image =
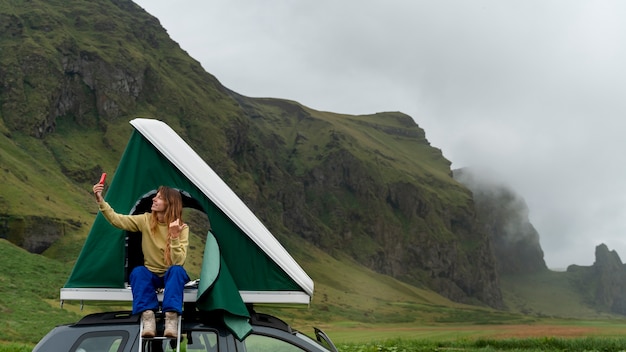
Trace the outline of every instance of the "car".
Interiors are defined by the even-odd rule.
[[[220,317],[191,309],[185,309],[181,319],[181,333],[179,339],[158,338],[144,339],[140,338],[140,315],[127,311],[102,312],[87,315],[77,322],[58,326],[51,330],[35,347],[33,352],[107,352],[154,351],[221,352],[290,351],[337,352],[335,346],[325,333],[315,327],[315,339],[305,335],[277,317],[263,313],[259,313],[250,308],[250,324],[253,330],[241,341],[227,328]],[[163,314],[157,313],[157,337],[163,330]]]

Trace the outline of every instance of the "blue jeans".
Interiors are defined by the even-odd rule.
[[[147,310],[151,310],[158,311],[159,305],[156,289],[160,288],[164,288],[164,296],[162,304],[162,311],[166,312],[173,311],[182,314],[184,285],[190,280],[184,268],[178,265],[172,265],[165,273],[162,277],[155,274],[150,271],[144,266],[135,267],[132,271],[129,278],[133,299],[133,314],[137,314]]]

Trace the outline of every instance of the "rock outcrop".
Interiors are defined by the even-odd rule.
[[[623,315],[626,315],[626,267],[622,262],[617,252],[609,250],[605,244],[601,244],[596,247],[594,264],[590,266],[571,265],[567,268],[567,272],[589,304],[598,307],[602,310]]]
[[[81,227],[82,224],[75,222],[68,222],[63,220],[46,217],[34,216],[21,216],[23,217],[9,216],[0,214],[0,237],[5,239],[27,250],[32,253],[41,254],[47,249],[56,241],[64,235],[68,226],[77,227]]]

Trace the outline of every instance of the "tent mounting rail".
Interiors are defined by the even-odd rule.
[[[132,302],[132,293],[130,288],[61,288],[60,293],[61,307],[64,301],[109,301]],[[239,291],[244,303],[249,304],[298,304],[309,305],[311,297],[306,293],[299,291]],[[185,288],[183,296],[183,302],[196,302],[198,289],[196,288]],[[159,301],[163,301],[163,292],[157,294]]]

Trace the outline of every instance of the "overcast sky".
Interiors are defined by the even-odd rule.
[[[367,114],[384,111],[401,111],[413,117],[433,146],[440,148],[454,168],[470,166],[484,170],[519,193],[529,205],[531,221],[539,233],[548,267],[561,269],[571,264],[590,265],[595,261],[595,247],[602,242],[626,259],[626,8],[626,1],[526,0],[513,1],[379,0],[134,0],[158,19],[175,41],[227,87],[246,96],[283,98],[297,101],[313,109],[352,114]]]

